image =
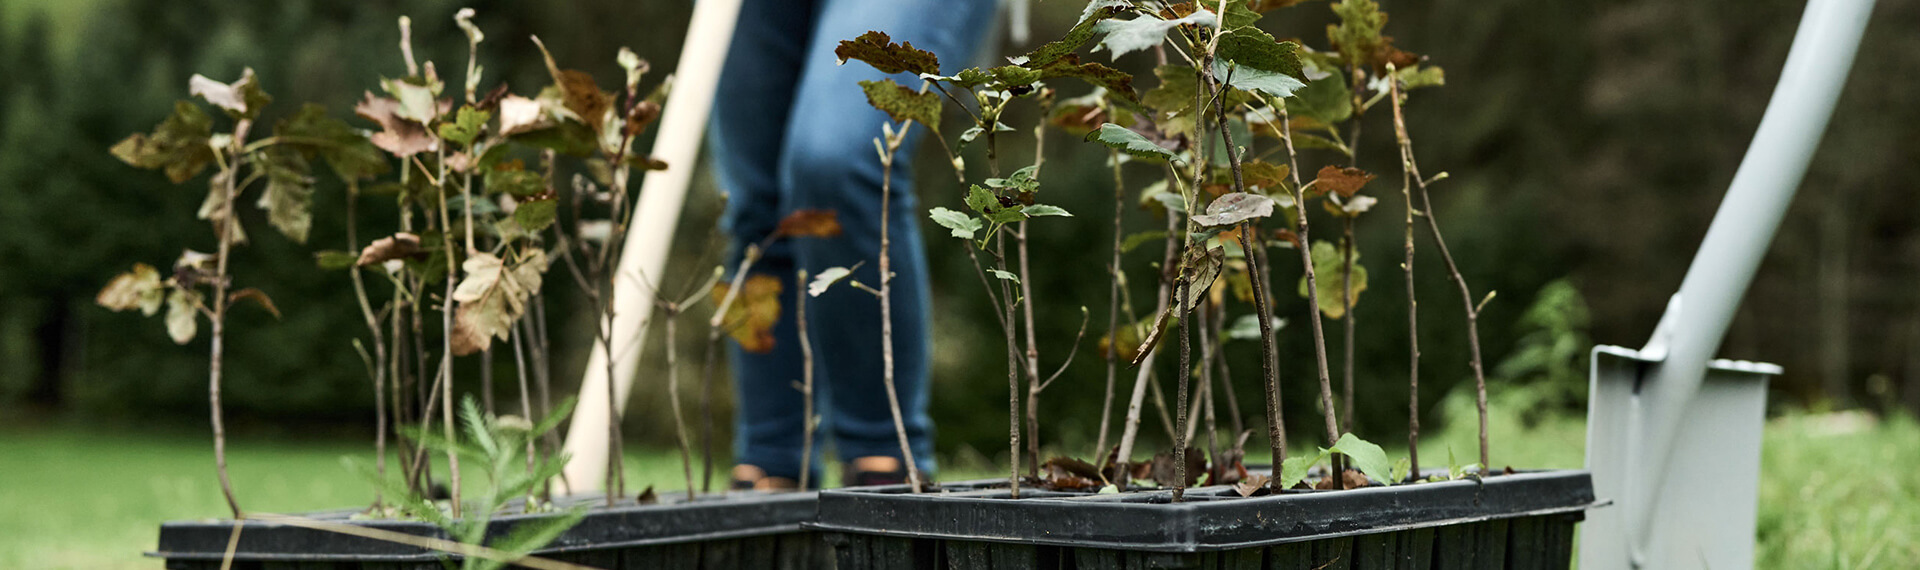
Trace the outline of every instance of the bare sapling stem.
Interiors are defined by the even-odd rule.
[[[373,391],[375,396],[376,428],[375,448],[376,452],[375,465],[376,474],[384,481],[386,470],[387,415],[385,394],[388,368],[387,345],[379,317],[373,309],[359,267],[350,267],[349,273],[359,307],[368,327],[374,350],[373,361],[369,363],[373,377]],[[357,199],[359,191],[357,180],[349,179],[347,189],[346,228],[347,236],[347,252],[358,252],[360,247],[357,240]],[[376,488],[373,509],[378,512],[383,506],[383,495]]]
[[[671,410],[675,419],[676,440],[681,457],[688,501],[694,501],[696,488],[693,477],[690,444],[682,408],[679,388],[677,355],[678,349],[676,325],[681,308],[674,302],[664,302],[665,340],[668,393]]]
[[[1189,414],[1187,409],[1188,391],[1192,372],[1190,358],[1191,354],[1188,311],[1182,310],[1179,321],[1180,351],[1180,359],[1177,377],[1176,399],[1177,421],[1176,430],[1183,434],[1187,432]],[[1186,437],[1175,437],[1174,442],[1174,466],[1175,474],[1173,483],[1172,501],[1176,503],[1183,501],[1187,478],[1186,470],[1188,445]],[[1191,289],[1192,284],[1183,276],[1176,284],[1178,292],[1175,299],[1183,299],[1192,294]],[[1177,301],[1175,306],[1184,307],[1185,301]]]
[[[751,268],[759,259],[761,248],[756,245],[748,245],[732,277],[727,291],[722,297],[709,321],[702,375],[701,409],[702,421],[700,436],[702,451],[702,492],[710,491],[712,475],[712,443],[713,421],[711,404],[717,356],[720,351],[726,323],[725,316],[736,299]]]
[[[1237,438],[1246,430],[1231,377],[1225,354],[1225,330],[1226,312],[1224,303],[1216,306],[1211,317],[1210,337],[1213,356],[1209,362],[1215,367],[1220,391],[1224,393],[1232,434]],[[1249,279],[1251,285],[1251,264],[1249,260]]]
[[[1145,347],[1148,353],[1140,357],[1136,376],[1113,465],[1115,474],[1112,483],[1123,489],[1131,482],[1129,465],[1141,419],[1141,409],[1147,393],[1158,345]],[[1170,209],[1167,213],[1167,235],[1162,264],[1162,272],[1155,315],[1167,312],[1172,294],[1173,279],[1166,274],[1178,263],[1180,216]],[[1151,326],[1158,327],[1166,323],[1159,321]],[[1150,335],[1154,332],[1146,331]]]
[[[513,345],[516,369],[516,375],[520,398],[520,414],[530,422],[537,421],[533,415],[531,391],[529,387],[528,373],[524,346],[528,343],[523,327],[515,325],[510,328],[510,343]],[[530,476],[534,473],[537,454],[536,439],[528,438],[525,445],[526,461],[526,471]],[[528,498],[532,499],[535,492],[530,489]],[[533,507],[531,499],[527,505],[529,510]]]
[[[216,472],[225,499],[235,520],[245,519],[244,513],[238,503],[232,487],[226,464],[224,419],[221,398],[223,371],[225,317],[228,306],[228,264],[232,245],[235,240],[233,231],[234,219],[232,204],[238,192],[237,183],[239,169],[246,159],[241,151],[252,121],[243,119],[236,124],[230,153],[231,159],[222,173],[222,211],[216,234],[218,242],[215,274],[212,281],[213,293],[211,299],[209,389],[210,417],[214,440]]]
[[[1105,354],[1106,366],[1106,381],[1096,446],[1094,452],[1095,458],[1107,452],[1107,440],[1111,427],[1110,422],[1120,350],[1118,333],[1119,329],[1120,301],[1123,278],[1121,272],[1123,207],[1126,202],[1124,180],[1118,151],[1109,151],[1109,159],[1114,179],[1114,206],[1112,240],[1112,256],[1108,268],[1110,276],[1110,299],[1108,315],[1108,349]]]
[[[453,331],[455,276],[459,275],[455,256],[449,252],[447,257],[447,271],[442,310],[442,351],[439,398],[441,404],[443,435],[448,442],[456,441],[452,396],[453,392],[453,350],[452,345]],[[461,476],[458,453],[449,445],[446,454],[448,463],[451,512],[454,518],[461,517]],[[441,228],[446,231],[451,231],[452,219],[448,210],[446,190],[443,186],[438,193]],[[440,172],[435,180],[447,182],[443,147],[441,151]],[[468,253],[472,252],[471,242],[468,241]]]
[[[490,415],[496,414],[496,410],[493,393],[493,366],[495,362],[491,346],[479,352],[480,359],[479,368],[481,383],[482,407],[484,412]]]
[[[1414,164],[1410,140],[1405,129],[1398,79],[1389,81],[1391,107],[1403,173],[1403,197],[1405,204],[1404,253],[1403,270],[1408,298],[1409,338],[1409,476],[1415,479],[1420,477],[1418,449],[1420,409],[1419,388],[1419,364],[1420,358],[1417,301],[1415,293],[1414,270],[1415,243],[1414,239],[1415,211],[1412,193],[1413,180],[1418,177],[1417,168]],[[1393,67],[1388,68],[1389,75],[1393,73]]]
[[[803,268],[797,271],[796,304],[796,327],[802,354],[803,366],[802,381],[799,388],[802,395],[804,420],[803,433],[803,450],[800,469],[798,490],[803,492],[810,489],[810,473],[812,464],[814,436],[816,425],[815,419],[813,387],[814,377],[814,356],[808,330],[807,311],[806,313],[808,272]]]
[[[1411,149],[1411,142],[1404,125],[1404,120],[1400,113],[1401,102],[1395,96],[1396,127],[1403,153],[1403,165],[1420,197],[1421,209],[1432,237],[1451,279],[1460,291],[1467,323],[1470,363],[1475,378],[1481,472],[1484,477],[1492,473],[1489,457],[1487,395],[1477,324],[1480,308],[1491,299],[1491,295],[1476,304],[1470,288],[1456,264],[1438,226],[1437,217],[1428,192],[1428,180],[1422,177]]]
[[[1341,425],[1340,429],[1342,433],[1350,432],[1354,416],[1355,304],[1353,300],[1353,277],[1355,257],[1354,229],[1355,216],[1342,217],[1343,231],[1341,246],[1343,259],[1341,275],[1344,335],[1343,350],[1343,373]],[[1359,131],[1357,118],[1352,135],[1358,136]]]
[[[1209,326],[1218,320],[1211,317],[1212,307],[1204,307],[1200,313],[1198,328],[1202,349],[1202,358],[1198,367],[1199,375],[1197,382],[1198,390],[1198,399],[1202,402],[1203,420],[1206,426],[1206,455],[1209,465],[1220,461],[1218,443],[1214,391],[1211,372],[1213,360],[1221,356],[1217,346],[1218,332]],[[1210,484],[1220,483],[1209,479]]]
[[[1327,442],[1331,445],[1338,440],[1339,434],[1325,345],[1325,336],[1318,304],[1317,277],[1313,265],[1310,250],[1306,245],[1311,243],[1308,218],[1306,214],[1304,189],[1300,183],[1297,167],[1290,174],[1294,181],[1295,223],[1299,242],[1295,248],[1299,251],[1306,281],[1307,305],[1313,338]],[[1298,164],[1289,128],[1287,136],[1283,137],[1290,163]],[[1291,119],[1283,106],[1280,111],[1283,125]],[[1340,473],[1334,473],[1333,477],[1339,477]]]
[[[891,285],[892,278],[890,254],[891,180],[895,158],[912,125],[911,121],[903,123],[898,131],[889,130],[881,156],[883,175],[879,262],[879,295],[881,306],[883,377],[896,433],[913,492],[922,493],[926,482],[920,472],[909,442],[896,386],[891,311]],[[1009,348],[1013,338],[1008,335]],[[1017,441],[1013,449],[1017,452]],[[1017,486],[1014,493],[1017,499]],[[1017,455],[1015,461],[1017,473]]]

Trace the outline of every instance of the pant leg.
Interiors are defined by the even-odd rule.
[[[784,144],[780,173],[789,208],[827,208],[837,211],[845,233],[840,238],[801,240],[793,244],[799,261],[812,272],[865,262],[854,278],[869,284],[878,284],[882,173],[873,145],[887,116],[869,106],[857,81],[881,79],[885,75],[858,61],[837,66],[833,50],[839,42],[876,29],[938,55],[948,73],[967,66],[994,12],[993,0],[823,0],[820,18],[809,46]],[[831,429],[841,458],[901,455],[884,384],[879,305],[871,294],[841,286],[815,299],[809,325],[816,351],[816,381],[826,380],[832,410]],[[893,273],[892,296],[894,375],[910,444],[920,468],[930,473],[934,469],[931,421],[927,414],[931,338],[926,260],[909,166],[919,136],[915,136],[901,149],[891,178],[890,247]],[[904,74],[893,77],[900,84],[917,87],[921,80]],[[926,127],[915,125],[914,134],[925,133]]]
[[[710,147],[722,191],[729,196],[722,224],[734,243],[727,265],[734,267],[745,244],[757,243],[774,230],[783,213],[778,166],[787,122],[803,65],[802,54],[810,39],[818,4],[811,0],[744,0],[720,81],[711,124]],[[804,421],[802,395],[791,386],[802,366],[793,319],[785,315],[775,326],[775,350],[764,354],[743,353],[733,341],[725,341],[735,381],[734,461],[759,466],[773,476],[798,478]],[[783,246],[768,251],[753,273],[779,276],[783,286],[782,305],[790,312],[795,290],[793,257],[790,248]]]

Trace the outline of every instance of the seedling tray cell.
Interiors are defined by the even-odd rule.
[[[1423,569],[1482,568],[1566,568],[1570,564],[1573,528],[1595,502],[1589,474],[1583,471],[1549,471],[1497,476],[1483,482],[1470,480],[1337,491],[1289,491],[1270,496],[1242,497],[1226,486],[1190,489],[1183,503],[1172,503],[1170,491],[1094,494],[1023,491],[1019,500],[1003,489],[963,488],[915,495],[891,488],[832,490],[821,493],[816,529],[826,533],[841,568],[1004,569],[1240,568],[1279,569],[1400,568]]]
[[[661,504],[624,506],[610,509],[595,507],[574,527],[535,555],[600,568],[699,568],[706,569],[831,568],[831,551],[801,524],[814,520],[817,493],[737,493],[702,497],[692,502],[663,496]],[[459,559],[424,548],[303,527],[259,521],[245,521],[234,557],[236,569],[420,570],[442,568],[441,559]],[[171,521],[162,525],[157,551],[148,555],[165,559],[168,569],[203,570],[219,568],[232,532],[232,521]],[[353,510],[307,513],[306,518],[435,538],[449,538],[440,528],[420,521],[352,520]],[[542,515],[497,516],[488,529],[489,537],[502,536],[517,524]],[[583,496],[561,501],[565,505],[595,506],[600,498]]]

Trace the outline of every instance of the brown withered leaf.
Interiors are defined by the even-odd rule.
[[[1271,190],[1281,188],[1290,172],[1288,165],[1278,165],[1264,161],[1255,160],[1242,163],[1243,181],[1248,188],[1258,188]]]
[[[837,219],[837,212],[827,209],[799,209],[787,215],[778,225],[774,233],[776,237],[799,237],[830,238],[840,236],[843,230]]]
[[[547,68],[562,97],[564,107],[575,114],[596,133],[600,132],[614,103],[613,95],[601,90],[592,75],[583,71],[560,68],[542,41],[535,35],[533,41],[542,53]]]
[[[363,248],[355,266],[363,267],[383,263],[388,260],[410,258],[415,258],[421,255],[421,242],[419,236],[411,233],[401,232],[388,237],[376,240],[367,246]]]
[[[775,347],[772,329],[779,317],[781,310],[780,296],[783,287],[779,279],[770,275],[755,274],[748,277],[742,285],[742,289],[726,312],[723,327],[746,352],[763,354],[771,351]],[[721,282],[715,284],[712,290],[712,298],[716,306],[722,303],[731,287],[730,283]]]
[[[1344,198],[1352,196],[1376,176],[1358,168],[1329,165],[1324,167],[1319,171],[1310,191],[1314,195],[1329,193],[1334,193]]]
[[[397,157],[404,158],[436,148],[436,141],[420,123],[401,118],[396,114],[400,108],[399,100],[376,96],[370,92],[365,92],[363,100],[355,106],[356,115],[381,125],[382,131],[371,136],[370,141],[376,146]]]
[[[1288,229],[1278,229],[1273,232],[1273,239],[1289,243],[1296,249],[1304,247],[1302,242],[1296,233]]]
[[[155,267],[142,263],[135,263],[131,271],[119,274],[96,295],[96,304],[116,312],[138,308],[145,316],[151,316],[157,312],[164,300],[166,290]]]
[[[1235,484],[1234,489],[1241,497],[1248,497],[1268,494],[1267,484],[1270,479],[1268,476],[1259,474],[1251,474],[1246,477]]]
[[[248,300],[257,304],[278,319],[282,318],[282,314],[269,296],[259,289],[250,287],[230,293],[227,303],[232,304],[242,300]]]
[[[453,292],[452,299],[460,304],[455,315],[452,345],[455,356],[471,354],[487,348],[493,338],[505,339],[516,321],[524,314],[529,297],[540,288],[548,260],[543,250],[533,248],[522,254],[519,261],[510,267],[501,259],[485,252],[472,254],[461,266],[466,275]]]
[[[657,504],[659,501],[658,497],[652,485],[648,485],[636,496],[636,503],[643,505]]]
[[[916,48],[909,42],[894,43],[886,32],[870,31],[852,40],[842,40],[834,52],[840,65],[851,59],[865,62],[877,69],[888,74],[907,72],[915,74],[939,74],[938,56],[930,52]]]
[[[660,116],[661,106],[657,103],[650,101],[642,101],[631,109],[627,115],[625,127],[625,134],[629,136],[636,136],[644,132],[649,125]]]
[[[1171,486],[1177,478],[1175,468],[1176,464],[1172,451],[1157,453],[1151,461],[1148,477],[1164,486]],[[1185,457],[1186,468],[1185,473],[1185,486],[1194,486],[1206,471],[1207,462],[1204,451],[1194,448],[1188,448]]]
[[[1042,475],[1041,486],[1053,490],[1096,490],[1105,485],[1099,469],[1087,462],[1069,457],[1055,457],[1042,464],[1040,471]]]

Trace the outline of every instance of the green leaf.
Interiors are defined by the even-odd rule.
[[[264,153],[268,184],[255,205],[267,212],[270,224],[284,235],[298,243],[305,243],[312,224],[312,199],[314,179],[309,175],[310,169],[306,161],[298,153],[285,149],[270,149]]]
[[[1026,216],[1031,217],[1055,216],[1064,217],[1072,217],[1072,214],[1066,210],[1057,206],[1042,204],[1028,205],[1023,210]]]
[[[999,279],[1009,281],[1018,284],[1020,281],[1019,277],[1015,274],[1007,271],[996,269],[990,269],[989,272]]]
[[[1092,38],[1101,22],[1131,10],[1130,4],[1125,0],[1093,0],[1086,5],[1078,22],[1060,39],[1045,44],[1026,55],[1022,64],[1032,67],[1042,67],[1077,51],[1079,47]]]
[[[342,121],[327,117],[324,106],[309,103],[302,106],[299,112],[275,124],[274,133],[282,145],[298,149],[309,157],[317,155],[323,158],[342,180],[369,179],[386,173],[390,167],[385,155],[366,137]]]
[[[1282,74],[1298,78],[1304,77],[1298,44],[1290,41],[1279,41],[1269,34],[1257,28],[1247,27],[1224,32],[1219,38],[1218,56],[1241,67]]]
[[[1271,96],[1282,98],[1289,97],[1305,86],[1300,80],[1283,73],[1258,69],[1244,66],[1236,67],[1225,61],[1215,61],[1215,77],[1223,78],[1229,86],[1243,91],[1264,93]]]
[[[975,232],[983,228],[982,222],[978,219],[963,213],[942,207],[936,207],[931,210],[930,215],[933,220],[940,225],[949,229],[953,237],[972,240]]]
[[[321,269],[330,270],[348,269],[356,266],[359,255],[355,253],[336,250],[324,250],[315,253],[316,263]]]
[[[1386,482],[1389,485],[1397,484],[1408,479],[1411,469],[1411,463],[1409,458],[1403,457],[1394,462],[1390,475],[1391,480]]]
[[[972,210],[983,215],[999,206],[998,198],[992,191],[977,185],[972,185],[964,203]]]
[[[540,437],[556,428],[569,417],[576,402],[576,397],[568,397],[554,407],[551,412],[531,429],[528,437]]]
[[[544,230],[552,225],[556,219],[558,202],[557,198],[548,198],[519,203],[513,215],[515,223],[526,232],[536,233]]]
[[[1095,25],[1095,32],[1105,35],[1095,49],[1106,48],[1115,59],[1128,53],[1152,48],[1162,43],[1168,32],[1181,25],[1191,25],[1211,27],[1216,24],[1215,14],[1204,9],[1200,9],[1185,17],[1172,20],[1166,20],[1146,15],[1130,20],[1104,20]]]
[[[1373,0],[1343,0],[1331,7],[1340,20],[1339,25],[1328,26],[1328,37],[1332,44],[1337,47],[1344,61],[1352,66],[1371,66],[1377,53],[1390,48],[1390,40],[1382,37],[1381,33],[1387,21],[1387,15],[1379,11],[1378,6]]]
[[[1311,467],[1325,460],[1330,452],[1324,448],[1319,450],[1318,455],[1308,456],[1297,456],[1289,457],[1282,462],[1279,487],[1283,489],[1291,488],[1305,480]]]
[[[1344,318],[1347,309],[1357,304],[1361,293],[1367,289],[1367,271],[1360,261],[1360,254],[1356,249],[1353,253],[1354,257],[1351,296],[1351,302],[1343,305],[1342,298],[1344,285],[1342,275],[1344,260],[1340,249],[1332,243],[1324,241],[1315,241],[1310,250],[1316,276],[1316,301],[1322,313],[1332,319]],[[1298,289],[1301,297],[1307,297],[1307,283],[1304,275],[1300,280]]]
[[[998,88],[1009,89],[1016,87],[1028,86],[1042,79],[1042,71],[1016,65],[1007,65],[992,68],[986,71],[993,77]]]
[[[203,295],[194,290],[175,287],[167,297],[166,301],[167,309],[165,324],[170,338],[177,344],[183,345],[191,341],[197,334],[198,309]]]
[[[1369,478],[1390,486],[1396,481],[1392,472],[1392,464],[1384,451],[1377,445],[1359,438],[1351,433],[1346,433],[1338,440],[1332,449],[1346,456],[1351,460],[1349,465],[1359,470]]]
[[[454,121],[442,123],[438,128],[438,132],[441,138],[465,146],[470,146],[479,137],[487,122],[491,120],[492,116],[491,112],[474,109],[471,105],[461,107],[458,111]]]
[[[1352,93],[1345,80],[1339,72],[1335,71],[1326,77],[1309,82],[1306,86],[1295,91],[1292,97],[1286,100],[1287,110],[1292,118],[1311,118],[1324,125],[1331,125],[1344,121],[1352,115]]]
[[[1247,314],[1236,319],[1229,327],[1226,332],[1227,339],[1235,340],[1261,340],[1261,333],[1257,315]],[[1286,326],[1286,320],[1270,316],[1273,330],[1278,331]]]
[[[1167,233],[1163,230],[1151,230],[1132,234],[1125,237],[1121,247],[1122,253],[1126,253],[1130,252],[1144,244],[1162,242],[1166,237]]]
[[[587,513],[587,509],[583,507],[576,507],[555,515],[517,520],[505,534],[493,542],[490,547],[507,552],[516,556],[524,556],[546,546],[582,520]],[[476,570],[490,570],[505,567],[507,562],[482,559],[477,559]]]
[[[459,413],[462,425],[469,439],[479,446],[485,457],[491,458],[500,455],[499,443],[489,429],[490,425],[481,412],[478,401],[472,394],[468,394],[462,399]]]
[[[1176,160],[1173,152],[1153,142],[1136,132],[1112,123],[1105,123],[1098,130],[1089,134],[1086,140],[1095,141],[1138,158],[1162,160]]]
[[[1199,91],[1199,86],[1192,67],[1181,65],[1163,65],[1155,68],[1154,73],[1160,80],[1160,84],[1143,95],[1141,100],[1144,105],[1163,116],[1174,116],[1187,114],[1194,105]]]
[[[911,120],[926,126],[929,130],[938,133],[941,116],[942,103],[938,94],[931,92],[922,93],[898,84],[891,79],[883,79],[878,81],[863,81],[859,82],[870,104],[877,109],[886,112],[893,120],[903,122]]]
[[[1436,86],[1442,86],[1446,83],[1444,71],[1441,67],[1432,65],[1415,65],[1406,68],[1397,70],[1396,75],[1407,90]]]
[[[887,34],[879,31],[869,31],[854,39],[841,41],[834,52],[840,65],[850,60],[862,61],[885,73],[939,74],[939,65],[936,54],[916,48],[909,42],[893,43]]]
[[[437,96],[443,85],[439,83],[427,84],[413,79],[383,80],[383,88],[398,101],[398,105],[393,111],[394,116],[425,125],[429,124],[440,115]]]
[[[832,267],[822,271],[812,279],[808,286],[808,295],[816,297],[822,294],[833,285],[851,275],[851,269],[844,267]]]
[[[155,127],[151,134],[133,134],[111,147],[111,154],[132,166],[144,169],[164,169],[169,179],[177,184],[197,176],[214,158],[214,151],[209,145],[212,123],[211,118],[190,101],[177,101],[172,114]]]
[[[1068,78],[1077,78],[1104,89],[1125,101],[1136,101],[1137,97],[1132,86],[1132,75],[1095,62],[1081,63],[1077,55],[1071,55],[1058,59],[1040,68],[1039,79]]]
[[[513,196],[522,198],[534,196],[543,193],[548,189],[543,174],[516,167],[511,161],[509,164],[485,170],[483,180],[488,192],[503,192]]]

